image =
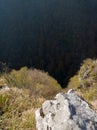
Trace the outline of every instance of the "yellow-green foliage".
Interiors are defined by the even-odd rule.
[[[96,94],[97,96],[97,60],[87,59],[86,60],[85,59],[83,63],[80,68],[80,69],[76,75],[70,79],[70,81],[68,85],[68,88],[73,88],[77,90],[81,90],[80,91],[85,99],[89,101],[94,100],[96,100],[97,98]]]
[[[76,90],[78,88],[80,84],[79,81],[78,75],[73,76],[70,80],[70,81],[68,85],[69,88],[72,88],[74,86]]]
[[[0,109],[1,113],[5,112],[7,108],[6,109],[6,104],[8,100],[8,99],[7,95],[3,94],[3,96],[1,93],[0,98]]]
[[[97,89],[96,88],[92,88],[90,89],[83,94],[85,95],[83,95],[86,100],[87,98],[87,101],[92,101],[97,99]]]
[[[8,74],[9,73],[4,73],[3,76],[3,78],[5,78],[7,82],[7,83],[10,87],[14,86],[15,87],[22,88],[23,87],[27,87],[28,82],[27,84],[28,79],[26,79],[27,77],[27,71],[28,71],[27,67],[25,67],[21,68],[22,69],[15,71],[17,70],[13,70]]]
[[[62,89],[61,88],[61,87],[56,80],[49,76],[48,73],[46,73],[42,71],[34,69],[29,69],[26,67],[25,67],[21,68],[22,69],[15,71],[17,70],[13,70],[8,74],[3,74],[3,76],[2,77],[6,79],[8,86],[12,87],[25,88],[30,89],[30,93],[36,96],[37,95],[39,95],[45,97],[45,98],[52,97],[53,94],[53,96]]]
[[[40,107],[41,107],[41,105],[44,101],[45,99],[53,97],[57,92],[61,91],[61,87],[56,80],[49,76],[48,73],[46,73],[42,71],[34,69],[29,69],[26,67],[24,67],[19,70],[13,70],[9,73],[3,73],[0,78],[2,82],[1,81],[0,95],[0,130],[35,130],[35,110]],[[8,86],[9,88],[8,90],[4,89],[5,86]]]
[[[6,81],[5,78],[0,78],[0,88],[1,88],[6,85]]]
[[[2,90],[0,90],[0,128],[6,130],[35,130],[35,114],[34,116],[36,108],[40,107],[43,102],[45,99],[41,97],[36,97],[36,99],[32,96],[30,95],[29,90],[24,89],[12,88],[8,91]]]

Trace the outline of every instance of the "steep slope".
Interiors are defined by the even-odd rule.
[[[48,98],[50,99],[52,97],[58,92],[61,91],[61,87],[56,80],[51,77],[46,73],[39,70],[33,69],[35,70],[29,69],[28,69],[25,67],[18,70],[19,71],[14,70],[8,74],[9,73],[0,74],[0,129],[9,130],[35,130],[35,110],[39,107],[41,107],[42,102]]]
[[[69,83],[68,84],[68,88],[73,88],[78,92],[80,96],[84,97],[88,102],[92,104],[95,110],[97,111],[97,59],[94,60],[90,59],[86,59],[81,66],[80,69],[76,75],[71,78]]]

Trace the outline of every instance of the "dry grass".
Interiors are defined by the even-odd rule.
[[[12,88],[8,91],[0,91],[0,111],[1,115],[0,124],[0,128],[4,129],[5,130],[35,130],[35,114],[34,116],[36,108],[40,107],[43,102],[45,99],[43,97],[39,98],[41,97],[36,97],[36,99],[32,96],[29,95],[29,90],[20,89],[16,88]]]
[[[54,95],[61,90],[61,87],[55,79],[48,75],[49,74],[42,71],[34,69],[29,69],[26,67],[21,68],[20,70],[16,71],[17,70],[12,70],[9,74],[7,73],[3,74],[2,77],[4,79],[5,79],[8,86],[13,87],[13,86],[19,88],[25,88],[30,89],[30,91],[31,95],[35,95],[36,97],[36,95],[46,97],[44,98],[49,98],[51,95],[51,98],[53,94]]]
[[[97,114],[97,100],[93,100],[92,102],[91,100],[91,106],[92,104],[93,108],[96,112]]]
[[[2,87],[0,90],[0,130],[35,130],[35,110],[40,107],[41,107],[41,104],[48,98],[52,98],[55,94],[61,90],[61,87],[56,80],[49,76],[48,73],[43,72],[39,70],[33,69],[34,70],[26,68],[28,67],[24,67],[17,71],[15,70],[13,70],[9,73],[5,73],[1,74],[1,78],[0,78],[2,82],[1,83]],[[4,87],[7,84],[9,88],[9,90],[5,90]]]
[[[76,75],[71,78],[69,83],[68,85],[68,89],[71,88],[75,89],[79,94],[80,92],[80,94],[83,98],[89,102],[89,104],[92,104],[95,110],[97,109],[97,105],[95,101],[97,100],[97,60],[87,59],[86,59],[81,66],[80,69]]]

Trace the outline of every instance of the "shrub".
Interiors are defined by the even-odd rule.
[[[77,90],[78,91],[79,89],[81,94],[82,92],[81,96],[82,94],[84,98],[90,102],[90,101],[97,100],[97,95],[96,97],[97,93],[97,62],[96,58],[95,60],[89,59],[85,59],[87,60],[84,60],[82,65],[81,65],[80,69],[76,75],[71,78],[69,84],[68,83],[68,88],[73,88]]]
[[[75,76],[71,78],[68,84],[68,88],[76,87],[73,89],[77,89],[78,88],[80,84],[79,80],[78,75],[75,75]]]
[[[26,67],[25,67],[21,68],[22,69],[15,71],[17,70],[13,70],[8,74],[3,74],[3,78],[5,78],[7,82],[8,86],[12,87],[15,86],[13,87],[23,88],[30,89],[31,96],[32,95],[39,96],[39,95],[44,97],[47,98],[54,96],[57,92],[61,91],[61,87],[55,79],[48,75],[48,73],[46,73],[40,70],[33,69],[29,69]]]
[[[57,92],[61,91],[61,87],[55,79],[48,75],[49,74],[42,71],[34,69],[29,69],[26,67],[24,67],[19,70],[13,70],[9,73],[5,73],[1,74],[1,78],[0,79],[3,79],[2,85],[3,87],[7,84],[10,89],[7,91],[1,87],[0,92],[0,129],[9,130],[35,130],[35,114],[34,116],[35,110],[39,107],[41,107],[41,105],[44,101],[46,98],[50,98],[54,96]]]

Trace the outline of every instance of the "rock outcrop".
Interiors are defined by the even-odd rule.
[[[87,103],[78,96],[76,94],[73,90],[69,90],[68,93],[64,94],[61,93],[57,94],[54,100],[49,100],[44,102],[41,109],[40,107],[36,112],[36,129],[39,130],[97,130],[97,114],[91,109]]]

